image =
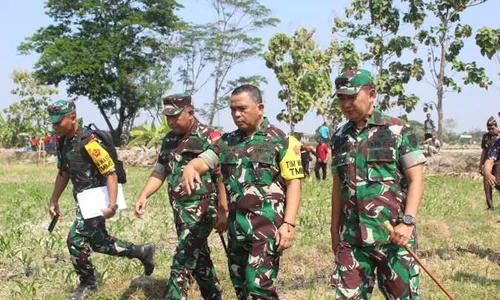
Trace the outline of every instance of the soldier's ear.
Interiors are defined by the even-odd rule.
[[[370,99],[370,103],[373,105],[376,98],[377,94],[374,88],[372,88],[371,90],[370,88],[369,95]]]
[[[72,122],[78,121],[77,120],[76,114],[75,112],[71,112],[69,115],[70,118]]]
[[[263,115],[264,108],[264,104],[263,103],[259,103],[258,102],[257,107],[259,111],[259,115]]]

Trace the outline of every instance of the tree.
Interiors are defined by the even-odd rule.
[[[212,58],[214,57],[214,50],[211,40],[214,34],[215,28],[213,24],[198,25],[190,24],[179,32],[179,38],[180,42],[179,49],[179,56],[181,63],[178,69],[179,78],[183,84],[185,93],[194,94],[209,82],[213,76],[210,72],[207,76],[203,76],[204,71],[208,68]]]
[[[159,151],[162,141],[165,136],[170,130],[167,122],[165,116],[160,117],[161,122],[157,127],[154,121],[151,122],[151,126],[144,124],[130,131],[130,136],[134,138],[126,146],[137,146],[135,145],[145,146],[149,148],[154,147],[156,153],[158,156]]]
[[[5,117],[1,119],[0,140],[3,146],[20,146],[22,142],[20,135],[21,133],[29,135],[41,135],[47,133],[49,127],[47,107],[51,97],[59,92],[54,87],[42,85],[30,72],[18,70],[14,70],[12,74],[13,83],[17,86],[10,92],[20,98],[21,100],[12,104],[4,110]]]
[[[163,97],[173,85],[169,75],[169,68],[166,66],[155,66],[153,69],[139,77],[140,84],[138,85],[139,93],[146,97],[147,101],[144,108],[150,114],[153,124],[157,122],[161,123],[162,112],[164,107],[163,102]],[[130,131],[132,126],[125,131]]]
[[[374,69],[374,82],[378,95],[377,104],[381,111],[396,107],[401,107],[408,113],[414,109],[420,99],[415,95],[405,93],[405,86],[412,79],[420,81],[424,74],[422,59],[405,60],[405,54],[417,53],[417,48],[411,36],[401,35],[400,25],[404,19],[419,23],[418,11],[414,12],[410,9],[408,13],[402,13],[395,5],[392,0],[353,0],[345,10],[345,19],[336,17],[332,31],[335,37],[345,36],[345,40],[333,41],[335,52],[339,58],[338,63],[342,72],[357,67],[361,64],[371,64]],[[365,44],[361,52],[356,52],[355,46],[350,40],[363,40]]]
[[[493,29],[489,27],[481,27],[477,32],[475,37],[476,41],[476,45],[480,48],[480,53],[485,56],[496,61],[497,64],[500,68],[500,29]],[[500,76],[500,71],[497,75]],[[500,90],[500,89],[500,88],[496,88]]]
[[[267,67],[273,70],[282,88],[278,93],[278,98],[285,103],[286,107],[277,116],[278,120],[287,122],[290,126],[290,130],[293,134],[295,124],[303,120],[304,116],[314,105],[318,111],[322,112],[325,104],[332,94],[332,86],[330,77],[331,69],[330,65],[332,58],[329,48],[325,51],[318,50],[312,36],[316,30],[309,31],[303,28],[294,33],[293,37],[290,37],[285,34],[279,33],[270,39],[267,52],[263,54]]]
[[[437,102],[427,103],[424,109],[432,108],[436,107],[438,114],[438,137],[442,140],[444,122],[443,103],[446,93],[453,91],[457,92],[461,92],[461,87],[450,73],[455,72],[461,73],[465,75],[461,80],[464,85],[473,84],[483,88],[487,89],[491,83],[485,72],[484,68],[477,66],[476,62],[464,62],[459,57],[460,53],[464,46],[464,40],[472,36],[473,30],[471,25],[461,23],[461,15],[472,8],[486,2],[488,0],[434,0],[432,1],[420,1],[416,9],[427,16],[424,24],[428,24],[418,33],[416,37],[418,41],[428,47],[428,55],[427,60],[429,64],[431,80],[428,80],[432,87],[436,90]],[[479,43],[487,46],[482,49],[483,53],[491,53],[491,47],[485,45],[483,40],[479,39]]]
[[[46,5],[48,16],[52,18],[55,24],[41,28],[19,46],[19,50],[23,55],[34,51],[42,55],[35,65],[36,73],[43,83],[58,84],[63,81],[67,82],[69,96],[85,96],[96,105],[113,135],[116,144],[120,146],[120,137],[124,128],[131,127],[140,109],[146,106],[149,99],[137,89],[139,82],[138,78],[146,73],[164,57],[164,43],[170,35],[179,25],[179,19],[173,12],[181,6],[174,0],[133,0],[125,1],[103,0],[49,0]],[[113,128],[110,118],[113,114],[117,120],[117,126]]]
[[[274,27],[280,20],[270,17],[271,11],[257,0],[207,0],[215,11],[217,21],[198,28],[202,30],[201,35],[209,39],[203,41],[202,48],[188,55],[189,60],[195,54],[199,55],[202,63],[202,57],[206,55],[211,65],[211,70],[208,76],[213,82],[213,97],[211,102],[206,108],[200,110],[201,115],[207,116],[209,124],[212,125],[217,112],[227,106],[228,95],[235,82],[258,85],[264,81],[264,77],[255,75],[247,77],[241,76],[234,80],[228,80],[229,73],[234,67],[259,55],[263,47],[262,38],[251,36],[251,32],[267,27]],[[197,74],[197,64],[187,65],[185,74]],[[192,90],[199,89],[199,85],[195,84],[199,78],[191,76],[189,84]],[[200,34],[197,30],[196,34]]]

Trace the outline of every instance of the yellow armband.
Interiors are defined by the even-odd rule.
[[[281,160],[280,163],[281,176],[286,180],[297,179],[304,177],[304,172],[302,166],[300,151],[300,147],[301,145],[299,141],[294,137],[290,135],[288,142],[288,147],[284,156]]]
[[[95,140],[92,140],[84,146],[87,152],[96,166],[98,170],[102,175],[106,174],[115,169],[115,165],[111,157],[107,151]]]

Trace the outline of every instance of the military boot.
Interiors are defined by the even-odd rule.
[[[145,275],[148,276],[152,274],[154,270],[155,265],[154,264],[154,260],[155,246],[152,242],[147,244],[139,245],[133,245],[132,250],[132,257],[135,258],[139,259],[142,263],[144,267]]]
[[[81,277],[80,279],[80,283],[77,289],[74,293],[69,296],[68,300],[82,300],[89,295],[98,291],[97,282],[97,274],[95,271],[92,276],[85,278]]]

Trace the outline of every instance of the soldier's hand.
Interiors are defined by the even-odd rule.
[[[218,209],[215,222],[215,228],[217,232],[222,233],[226,231],[227,229],[227,212],[222,209]]]
[[[189,165],[186,165],[183,171],[182,178],[182,186],[183,190],[188,194],[186,195],[191,195],[192,191],[195,190],[195,183],[201,184],[202,183],[201,178],[198,172],[193,167],[188,164]]]
[[[62,217],[62,213],[60,212],[59,205],[57,204],[50,204],[49,209],[49,213],[51,217],[58,216],[58,219],[61,219]]]
[[[409,240],[411,237],[414,227],[413,225],[408,225],[401,223],[397,225],[394,228],[393,232],[389,235],[388,240],[393,243],[403,247],[407,245]]]
[[[139,198],[136,203],[135,206],[134,215],[135,213],[136,217],[143,219],[144,218],[144,214],[146,210],[147,199],[145,198]]]
[[[295,229],[292,225],[285,223],[283,223],[279,228],[276,237],[276,245],[278,246],[277,251],[280,252],[288,248],[292,245],[294,237],[294,233]]]
[[[495,187],[496,183],[496,179],[494,175],[490,173],[488,174],[484,173],[486,174],[483,175],[486,181],[491,187]]]
[[[108,219],[114,216],[116,212],[114,211],[110,208],[105,208],[101,210],[103,213],[103,217],[104,219]]]

